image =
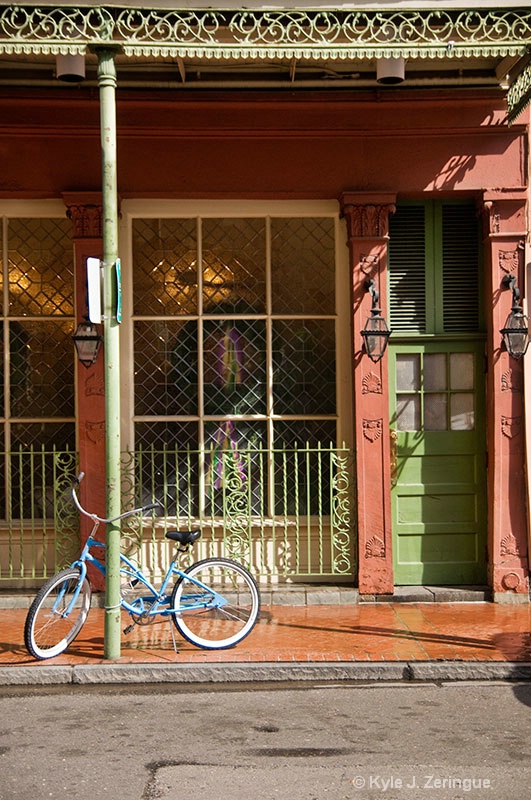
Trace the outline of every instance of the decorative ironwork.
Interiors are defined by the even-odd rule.
[[[136,520],[122,532],[129,556],[142,561],[144,569],[155,578],[166,572],[168,553],[162,535],[168,527],[201,528],[203,534],[194,554],[196,558],[214,555],[227,555],[243,562],[262,576],[318,575],[322,576],[355,575],[355,538],[353,517],[353,453],[348,448],[318,445],[290,449],[242,448],[235,455],[231,449],[215,453],[213,446],[205,450],[147,449],[122,454],[122,507],[129,508],[158,500],[162,509],[152,529]],[[198,486],[192,464],[203,464]],[[217,456],[216,469],[212,469]]]
[[[128,451],[122,452],[120,465],[121,487],[121,504],[124,511],[159,501],[148,488],[143,490],[139,497],[139,486],[143,487],[142,472],[145,463],[148,462],[150,469],[156,469],[153,449],[148,455],[141,450],[136,452]],[[121,533],[121,550],[130,559],[146,570],[156,561],[157,551],[157,544],[154,538],[148,539],[146,548],[143,547],[144,541],[144,529],[141,515],[133,515],[122,522]]]
[[[330,59],[394,57],[429,58],[519,55],[523,45],[531,40],[531,10],[525,7],[514,9],[483,9],[455,11],[425,10],[382,11],[228,10],[160,10],[100,7],[60,8],[9,6],[0,13],[0,52],[21,54],[34,53],[85,52],[86,47],[105,44],[120,45],[127,56],[209,57],[226,58],[326,58]]]
[[[212,513],[191,514],[192,498],[198,494],[192,465],[203,453],[187,450],[141,450],[121,453],[121,506],[125,510],[158,501],[162,509],[154,521],[135,516],[122,525],[122,549],[156,581],[165,571],[173,548],[163,539],[167,528],[202,528],[203,535],[193,554],[195,558],[228,555],[245,562],[263,579],[311,575],[320,577],[355,576],[355,526],[353,518],[353,453],[348,448],[318,445],[302,447],[296,451],[280,449],[272,453],[264,449],[244,450],[239,453],[241,462],[224,457],[222,497]],[[79,553],[79,516],[71,501],[70,487],[78,468],[78,455],[72,451],[35,448],[0,454],[0,464],[9,465],[9,495],[4,501],[3,531],[0,536],[0,584],[6,580],[43,580],[72,561]],[[273,472],[281,496],[268,510],[266,498]],[[177,486],[175,467],[184,463],[188,465]],[[205,473],[200,490],[208,495]]]
[[[245,462],[239,454],[229,456],[225,451],[223,462],[223,472],[226,485],[224,490],[225,498],[225,542],[229,556],[245,563],[250,566],[250,561],[252,534],[252,523],[249,496],[249,490],[250,482],[247,477],[250,473],[250,461],[248,452]]]
[[[352,516],[352,481],[353,455],[346,449],[331,453],[331,463],[333,467],[331,524],[333,570],[334,574],[354,574],[353,554],[354,550],[353,534],[354,526]]]
[[[519,73],[514,78],[511,84],[507,95],[508,117],[509,124],[513,123],[524,109],[528,106],[531,101],[531,56],[529,53],[519,67]]]
[[[80,526],[79,515],[71,499],[71,490],[72,482],[77,472],[78,459],[77,452],[53,452],[53,484],[54,506],[55,558],[55,570],[65,567],[76,557],[80,547]],[[42,531],[44,536],[47,531]]]
[[[0,452],[0,468],[3,490],[0,496],[0,511],[2,522],[0,533],[0,582],[18,580],[26,581],[43,580],[49,577],[72,561],[80,550],[79,516],[71,500],[70,487],[77,471],[77,453],[70,451],[36,446],[22,447],[9,453]]]

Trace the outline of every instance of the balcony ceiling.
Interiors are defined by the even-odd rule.
[[[75,5],[0,6],[0,86],[49,86],[61,90],[65,85],[55,77],[56,53],[85,54],[86,70],[85,86],[97,85],[97,47],[115,48],[119,89],[159,88],[175,90],[225,88],[331,89],[376,87],[377,59],[405,58],[405,80],[392,88],[392,92],[417,87],[508,87],[526,58],[531,41],[531,7],[509,8],[509,4],[482,2],[480,9],[471,9],[459,2],[447,2],[444,10],[431,10],[426,3],[390,0],[386,8],[369,0],[355,9],[327,8],[315,10],[271,8],[230,11],[221,7],[174,10],[162,0],[151,8],[140,7],[135,1],[125,8],[113,3],[100,8],[79,3]]]

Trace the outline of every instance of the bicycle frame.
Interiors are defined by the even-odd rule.
[[[159,590],[153,585],[140,569],[131,562],[124,554],[120,553],[120,574],[127,577],[130,582],[141,583],[149,591],[150,595],[135,597],[132,603],[128,602],[121,593],[120,604],[130,615],[147,616],[166,616],[183,612],[215,607],[220,608],[229,602],[211,587],[188,575],[177,564],[177,557],[172,560]],[[62,612],[62,616],[68,616],[76,603],[84,580],[87,575],[87,564],[92,564],[105,577],[107,566],[90,552],[90,547],[98,547],[105,550],[107,546],[94,537],[101,520],[91,515],[94,521],[94,525],[79,557],[69,566],[80,569],[80,579],[67,609]],[[173,576],[187,580],[202,590],[202,594],[197,596],[187,594],[186,604],[178,608],[169,608],[171,597],[165,592]],[[62,599],[63,589],[54,604],[54,611]],[[128,516],[136,512],[132,511],[121,516]],[[204,592],[209,593],[206,600]]]
[[[152,578],[145,575],[136,555],[119,554],[119,601],[112,608],[126,611],[132,619],[123,632],[128,633],[137,625],[147,624],[159,616],[169,621],[174,648],[177,653],[174,628],[191,644],[207,649],[225,649],[233,646],[249,634],[258,620],[260,601],[258,586],[246,567],[228,558],[210,557],[179,566],[180,553],[187,553],[201,535],[200,530],[167,530],[165,538],[174,544],[175,552],[158,590]],[[24,628],[24,639],[27,650],[37,659],[46,659],[62,653],[81,631],[90,609],[91,590],[88,573],[93,568],[109,580],[104,553],[106,544],[98,539],[98,530],[101,524],[113,524],[134,514],[145,515],[160,505],[153,504],[127,511],[112,519],[105,519],[84,509],[77,496],[77,488],[83,476],[82,472],[72,485],[72,498],[80,514],[92,519],[92,527],[79,555],[68,568],[60,570],[42,586],[29,609]],[[143,529],[143,519],[138,526]]]

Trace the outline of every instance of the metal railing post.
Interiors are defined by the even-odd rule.
[[[118,206],[116,152],[116,118],[115,95],[116,85],[115,48],[98,48],[98,81],[100,96],[100,117],[102,160],[103,257],[104,267],[104,337],[105,369],[106,459],[106,477],[107,517],[111,518],[120,514],[121,509],[120,486],[120,390],[119,359],[119,325],[116,317],[118,296],[117,268],[118,250]],[[104,659],[116,659],[120,657],[121,635],[120,591],[120,544],[121,532],[119,522],[107,525],[106,581],[104,631]]]

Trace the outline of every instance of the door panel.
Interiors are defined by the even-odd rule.
[[[483,347],[481,343],[431,342],[414,345],[395,345],[390,348],[391,435],[394,454],[392,468],[393,479],[392,498],[395,584],[430,584],[441,585],[476,584],[485,582],[486,504],[485,431],[483,361]]]

